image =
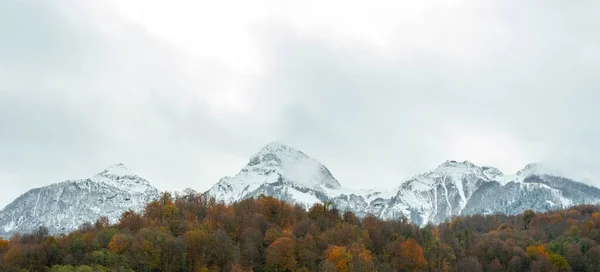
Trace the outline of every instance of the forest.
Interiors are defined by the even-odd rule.
[[[114,225],[105,217],[83,224],[74,232],[52,236],[44,226],[28,234],[17,234],[0,239],[0,271],[275,271],[471,271],[600,271],[600,207],[591,205],[583,205],[539,214],[530,210],[511,217],[503,214],[479,215],[452,218],[441,224],[419,227],[403,218],[396,220],[381,220],[374,216],[358,217],[350,212],[342,212],[330,203],[318,203],[308,209],[269,197],[252,198],[231,204],[221,203],[190,190],[175,197],[165,191],[158,200],[148,204],[143,212],[126,211]]]

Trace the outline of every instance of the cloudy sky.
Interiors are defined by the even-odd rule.
[[[477,0],[387,1],[280,1],[116,0],[92,1],[2,0],[0,8],[0,208],[29,189],[64,180],[88,177],[119,161],[163,190],[178,190],[188,187],[203,191],[224,176],[236,174],[252,154],[274,139],[301,150],[325,164],[344,186],[359,188],[368,186],[390,187],[415,174],[429,170],[446,160],[468,160],[481,165],[493,165],[510,174],[530,162],[545,162],[559,167],[564,173],[600,186],[600,64],[600,1],[481,1]]]

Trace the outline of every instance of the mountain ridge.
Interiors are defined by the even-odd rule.
[[[530,208],[540,211],[564,207],[574,204],[600,203],[600,189],[558,175],[559,171],[541,163],[531,163],[513,174],[505,174],[493,166],[479,166],[469,161],[461,161],[447,160],[428,172],[416,175],[391,188],[383,189],[352,189],[343,187],[326,167],[304,153],[279,142],[272,142],[260,150],[236,176],[223,178],[206,192],[220,201],[232,202],[264,194],[307,207],[316,202],[333,202],[339,209],[351,211],[360,216],[372,214],[384,219],[392,219],[404,217],[420,225],[431,223],[440,223],[453,216],[480,213],[504,212],[510,214],[516,214]],[[335,186],[323,187],[317,178],[316,183],[298,182],[295,176],[286,174],[286,168],[280,161],[293,161],[281,155],[289,155],[318,163],[319,167],[303,169],[314,173],[304,173],[308,176],[319,177],[319,169],[325,169]],[[502,191],[504,195],[494,196],[493,190]],[[585,190],[598,191],[598,195],[590,194]],[[564,187],[558,183],[569,184]]]
[[[590,185],[560,176],[556,169],[537,163],[529,164],[515,173],[507,175],[493,166],[479,166],[469,161],[460,161],[447,160],[431,170],[402,181],[390,188],[353,189],[342,186],[327,167],[301,151],[279,142],[271,142],[249,158],[249,162],[235,175],[224,177],[203,194],[228,203],[262,195],[270,196],[309,208],[315,203],[330,202],[342,211],[351,211],[360,216],[371,214],[383,219],[394,219],[405,218],[421,226],[431,223],[436,224],[458,215],[487,214],[498,212],[509,214],[517,214],[527,209],[539,211],[562,208],[576,204],[600,204],[600,189]],[[0,235],[29,231],[40,225],[46,225],[54,233],[72,231],[83,223],[95,221],[99,216],[107,216],[114,223],[123,212],[130,209],[141,212],[147,203],[159,197],[159,192],[148,181],[129,170],[123,163],[116,163],[87,179],[69,180],[32,189],[17,198],[0,211]]]

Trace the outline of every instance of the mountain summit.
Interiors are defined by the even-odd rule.
[[[295,203],[307,204],[317,202],[332,191],[342,188],[339,183],[327,168],[304,153],[279,142],[273,142],[264,147],[250,159],[247,165],[234,177],[225,177],[211,188],[207,193],[223,201],[229,202],[263,194],[270,195]]]
[[[48,227],[52,233],[62,233],[72,231],[85,222],[95,222],[100,216],[107,216],[111,222],[116,222],[123,212],[129,209],[137,211],[142,211],[146,204],[152,200],[158,198],[158,190],[152,186],[148,181],[136,175],[121,164],[115,164],[90,178],[79,180],[66,181],[30,190],[19,197],[0,211],[0,236],[6,236],[16,232],[28,232],[42,225]]]
[[[113,165],[112,165],[107,168],[98,174],[96,175],[99,176],[103,176],[124,177],[129,176],[133,177],[137,176],[131,171],[122,163],[118,163]]]

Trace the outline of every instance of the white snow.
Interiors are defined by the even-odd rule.
[[[110,176],[116,176],[120,177],[131,176],[136,176],[135,174],[128,169],[125,165],[121,163],[117,163],[117,164],[112,165],[107,168],[99,174],[97,175]]]
[[[408,216],[416,215],[421,218],[423,226],[433,220],[438,220],[462,213],[473,194],[486,182],[499,182],[502,186],[511,181],[522,182],[528,175],[556,173],[538,164],[529,165],[522,171],[514,175],[505,175],[496,168],[485,166],[481,167],[467,161],[447,161],[428,173],[418,175],[392,188],[383,188],[358,190],[342,187],[322,164],[299,151],[280,143],[275,142],[266,146],[251,158],[250,163],[232,178],[224,178],[207,192],[218,199],[230,202],[239,200],[254,192],[263,185],[279,182],[275,188],[284,189],[286,197],[291,197],[293,202],[305,203],[309,206],[323,200],[315,196],[314,191],[324,195],[326,199],[336,201],[344,208],[363,214],[374,213],[385,219],[397,218],[401,215]],[[552,198],[563,205],[571,200],[561,196],[561,191],[550,188],[557,198]],[[523,189],[545,188],[545,185],[532,183],[526,185]],[[307,194],[297,190],[294,187],[307,189]],[[448,208],[440,210],[438,205],[444,205]],[[494,211],[486,208],[486,212]]]
[[[514,174],[510,175],[505,175],[497,177],[496,180],[497,181],[504,185],[510,182],[523,183],[525,179],[534,175],[562,176],[559,170],[551,166],[544,164],[536,163],[529,164],[523,169]]]
[[[112,166],[88,179],[61,182],[30,190],[15,200],[0,212],[0,234],[5,234],[16,231],[23,232],[28,232],[39,226],[40,222],[49,228],[52,233],[60,233],[74,230],[84,222],[93,222],[101,216],[107,216],[112,221],[116,221],[124,211],[131,209],[141,212],[145,205],[154,199],[158,198],[158,190],[150,185],[148,181],[130,172],[122,165]]]
[[[272,184],[281,181],[296,186],[321,192],[328,195],[341,193],[333,191],[341,188],[339,184],[323,165],[301,152],[278,142],[274,142],[267,145],[251,158],[249,163],[238,174],[233,177],[223,179],[209,190],[209,194],[214,195],[217,199],[229,202],[241,199],[247,194],[256,190],[263,184]],[[317,198],[312,195],[307,195],[296,190],[292,190],[291,196],[297,200],[304,199],[313,203]]]
[[[124,191],[135,193],[143,193],[154,188],[144,179],[138,176],[127,168],[124,164],[120,163],[108,167],[103,171],[89,179],[93,182],[102,183],[108,186],[118,188]]]

